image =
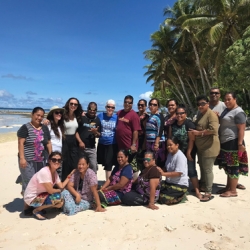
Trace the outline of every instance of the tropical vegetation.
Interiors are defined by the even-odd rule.
[[[164,11],[165,20],[158,30],[151,35],[152,47],[144,52],[145,59],[151,62],[146,67],[145,77],[147,76],[146,82],[151,82],[154,88],[154,92],[152,96],[160,98],[161,103],[165,105],[167,99],[174,98],[180,102],[186,104],[189,108],[190,112],[194,113],[196,109],[194,105],[196,96],[203,94],[207,95],[210,88],[214,86],[218,86],[222,92],[229,91],[237,91],[240,97],[241,105],[249,109],[247,102],[249,101],[250,71],[250,0],[178,0],[172,8],[165,8]]]

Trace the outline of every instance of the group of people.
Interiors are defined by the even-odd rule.
[[[106,206],[122,204],[131,206],[145,205],[152,209],[158,209],[156,202],[169,205],[180,203],[185,200],[190,180],[197,198],[203,203],[212,200],[213,172],[213,166],[217,164],[224,169],[227,176],[227,183],[225,188],[218,191],[221,197],[233,197],[237,196],[236,188],[246,188],[238,183],[239,175],[248,175],[248,164],[244,138],[246,115],[242,109],[238,106],[235,94],[230,92],[224,96],[224,103],[220,101],[220,90],[213,87],[210,91],[210,100],[205,96],[196,97],[198,112],[193,121],[187,117],[187,108],[174,100],[168,100],[166,105],[169,113],[165,118],[160,111],[160,104],[158,98],[152,98],[147,105],[147,100],[141,99],[138,103],[138,113],[132,109],[134,98],[129,95],[124,98],[124,109],[115,113],[115,100],[108,100],[105,107],[106,111],[96,114],[98,109],[96,102],[90,102],[85,113],[77,98],[70,98],[63,108],[54,105],[50,110],[45,120],[45,112],[40,106],[33,109],[30,122],[22,126],[17,133],[19,166],[22,179],[22,193],[24,197],[24,215],[33,215],[36,219],[45,220],[44,209],[54,207],[61,208],[65,214],[72,215],[91,207],[97,211],[105,211]],[[97,177],[98,163],[104,167],[106,177],[106,181],[103,186],[99,187]],[[197,154],[201,175],[199,181],[196,167],[196,158]],[[99,138],[97,147],[95,138]],[[151,112],[146,112],[147,106]],[[164,175],[166,180],[161,181]]]

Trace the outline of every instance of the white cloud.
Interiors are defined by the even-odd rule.
[[[138,96],[142,99],[144,99],[148,101],[151,99],[151,95],[154,93],[152,91],[148,91],[146,92],[141,94]]]

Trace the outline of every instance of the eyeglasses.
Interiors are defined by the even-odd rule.
[[[96,112],[97,110],[98,109],[94,109],[88,108],[89,111]]]
[[[76,103],[70,103],[70,106],[76,106],[77,108],[78,104]]]
[[[150,162],[151,160],[151,158],[143,158],[143,162],[144,161]]]
[[[200,106],[204,107],[207,103],[208,102],[200,102],[202,103],[197,103],[197,107],[201,107]]]
[[[219,95],[221,93],[217,92],[210,92],[210,95]]]
[[[176,115],[182,115],[186,113],[187,112],[176,112]]]
[[[144,107],[146,105],[142,104],[138,104],[138,107]]]
[[[124,104],[129,104],[129,105],[133,104],[133,102],[125,101],[124,100]]]
[[[149,103],[149,106],[154,106],[155,107],[159,105],[154,103],[153,103]]]
[[[54,114],[59,115],[59,114],[62,115],[64,113],[60,111],[55,111]]]
[[[51,161],[54,163],[61,163],[62,161],[62,159],[52,158],[51,157]]]
[[[106,106],[106,108],[115,109],[115,107],[111,106]]]

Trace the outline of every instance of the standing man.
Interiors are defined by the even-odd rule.
[[[224,103],[225,102],[220,101],[221,94],[219,89],[216,87],[214,87],[210,89],[210,93],[209,108],[215,112],[219,117],[223,111],[224,111],[226,107]]]
[[[88,109],[86,114],[81,118],[81,122],[76,132],[76,138],[78,142],[79,146],[79,157],[86,155],[89,157],[89,167],[96,173],[98,169],[97,160],[96,149],[95,145],[96,141],[96,137],[100,137],[100,130],[101,124],[100,119],[96,116],[97,110],[97,104],[94,102],[90,102],[88,105]]]
[[[118,148],[121,149],[130,150],[131,154],[129,158],[129,162],[133,161],[134,156],[137,151],[138,145],[138,133],[141,129],[140,123],[140,119],[139,117],[133,109],[132,111],[133,102],[133,98],[131,95],[127,95],[124,99],[124,109],[117,112],[118,120],[117,119],[116,137]]]

